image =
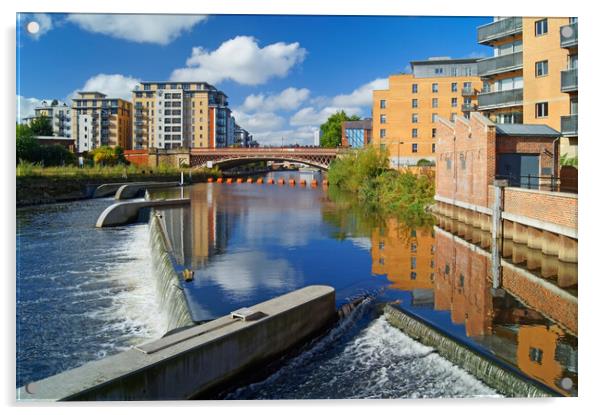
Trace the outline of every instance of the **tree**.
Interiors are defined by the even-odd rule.
[[[41,116],[33,119],[30,125],[31,130],[33,133],[33,135],[42,136],[53,136],[53,131],[50,119],[46,116]]]
[[[102,146],[93,150],[90,155],[91,155],[93,159],[95,164],[106,165],[127,164],[123,149],[119,146],[112,148],[108,146]]]
[[[35,138],[33,133],[30,127],[24,124],[16,124],[16,160],[18,164],[21,161],[35,162],[39,161],[40,146]]]
[[[320,126],[321,133],[320,144],[321,147],[325,147],[334,148],[341,145],[342,139],[342,123],[345,121],[356,121],[360,120],[360,117],[356,115],[350,117],[343,111],[339,111],[329,117],[327,121]]]

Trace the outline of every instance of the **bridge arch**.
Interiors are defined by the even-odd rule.
[[[225,159],[217,161],[212,162],[213,166],[218,166],[224,169],[241,166],[246,164],[263,161],[285,162],[289,162],[303,164],[313,167],[317,168],[323,171],[328,171],[328,166],[318,163],[300,159],[292,158],[260,157],[255,158],[235,158]]]

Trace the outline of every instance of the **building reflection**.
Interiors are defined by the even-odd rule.
[[[502,290],[493,290],[491,275],[490,234],[455,221],[448,221],[432,228],[414,229],[390,218],[385,224],[372,230],[371,239],[372,273],[378,275],[385,275],[391,283],[391,288],[411,292],[412,307],[427,306],[436,311],[449,313],[450,324],[463,326],[466,337],[503,361],[517,368],[526,375],[565,395],[576,395],[577,377],[577,351],[576,316],[572,312],[571,296],[576,293],[577,276],[575,264],[566,264],[520,245],[505,241],[502,266]],[[564,294],[554,296],[558,288],[564,290]],[[411,309],[420,314],[420,308]]]

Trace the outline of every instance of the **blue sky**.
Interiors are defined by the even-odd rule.
[[[287,143],[312,143],[314,130],[334,111],[341,109],[363,116],[370,116],[371,90],[386,87],[387,75],[407,71],[409,61],[425,59],[430,56],[481,57],[491,53],[490,49],[476,44],[476,26],[492,21],[490,17],[269,16],[233,15],[195,16],[22,14],[17,22],[17,92],[21,116],[26,116],[34,105],[42,99],[68,100],[73,92],[82,89],[94,89],[131,100],[131,90],[138,80],[193,80],[210,82],[228,95],[238,123],[249,130],[261,144],[280,144],[283,135]],[[24,28],[32,19],[39,23],[40,31],[32,36]]]

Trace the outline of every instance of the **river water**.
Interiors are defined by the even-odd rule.
[[[392,302],[466,345],[501,362],[523,376],[566,396],[577,394],[577,340],[574,319],[534,305],[530,299],[509,293],[493,297],[486,269],[487,247],[484,236],[459,239],[457,226],[430,216],[410,224],[367,211],[333,190],[303,186],[212,183],[152,193],[152,198],[190,196],[192,206],[162,211],[177,272],[188,268],[195,271],[194,281],[182,285],[194,320],[202,322],[310,284],[326,284],[335,287],[339,306],[355,296],[370,293],[373,298],[296,357],[286,361],[268,378],[232,391],[226,399],[379,398],[501,396],[497,392],[388,324],[377,310],[382,302]],[[164,334],[167,319],[158,312],[150,267],[147,224],[104,230],[93,229],[95,218],[110,201],[106,199],[18,210],[18,235],[17,386],[47,376]],[[576,268],[547,259],[544,285],[576,297],[577,290]],[[526,264],[537,253],[510,246],[504,248],[508,267],[517,267],[543,280],[537,268]],[[298,173],[276,173],[276,178],[294,178],[299,181]]]

